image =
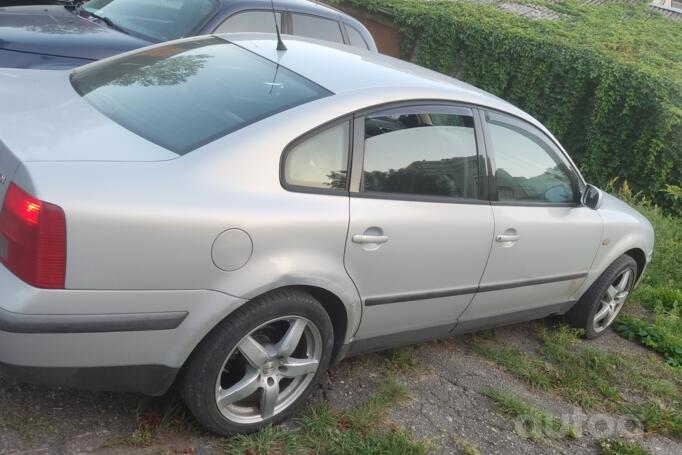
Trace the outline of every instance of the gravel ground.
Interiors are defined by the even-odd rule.
[[[468,337],[464,336],[420,345],[414,348],[413,355],[419,365],[397,376],[413,398],[390,411],[390,422],[409,431],[417,438],[427,441],[433,454],[457,454],[462,441],[477,446],[482,454],[595,454],[595,436],[585,434],[576,440],[564,440],[549,442],[534,442],[518,435],[512,422],[501,416],[484,392],[491,387],[507,391],[539,408],[560,415],[583,415],[586,420],[593,416],[551,394],[529,390],[524,384],[471,351],[467,344]],[[140,409],[159,409],[161,413],[178,400],[173,394],[153,399],[135,395],[70,391],[18,384],[0,375],[0,454],[64,454],[87,453],[122,454],[209,454],[218,452],[219,439],[194,428],[191,422],[172,426],[160,431],[149,446],[137,447],[129,444],[129,439],[137,427]],[[343,409],[363,400],[371,391],[372,380],[379,375],[385,363],[386,353],[377,353],[349,359],[329,371],[327,378],[310,401],[328,399],[335,408]],[[528,323],[497,330],[497,340],[530,349],[537,344]],[[682,454],[682,443],[658,436],[638,438],[639,443],[655,454]],[[640,347],[610,333],[592,343],[601,348],[618,352],[645,353]]]

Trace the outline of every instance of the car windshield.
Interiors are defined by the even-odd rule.
[[[71,81],[75,90],[98,110],[115,122],[150,141],[179,154],[184,154],[247,125],[291,108],[332,94],[328,90],[277,64],[239,46],[217,37],[207,37],[156,47],[115,59],[92,64],[71,73]]]
[[[216,6],[215,0],[89,0],[82,5],[85,12],[110,19],[112,23],[123,30],[153,41],[160,42],[192,35],[195,30],[211,16]]]

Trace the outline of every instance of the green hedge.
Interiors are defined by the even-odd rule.
[[[679,185],[682,180],[682,26],[657,14],[645,3],[631,5],[617,4],[590,6],[571,0],[544,3],[540,0],[525,0],[557,11],[565,15],[558,22],[534,21],[501,11],[493,6],[451,1],[398,0],[343,0],[356,6],[370,10],[390,11],[403,36],[401,46],[405,58],[412,58],[419,64],[456,77],[504,98],[538,118],[555,134],[579,165],[588,180],[604,187],[614,176],[628,182],[635,192],[640,192],[671,211],[682,213],[682,201],[663,193],[667,185]]]

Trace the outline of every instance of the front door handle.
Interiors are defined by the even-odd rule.
[[[389,239],[389,237],[385,235],[371,235],[355,234],[352,238],[353,243],[364,244],[381,244],[386,243]]]
[[[504,243],[505,242],[515,242],[519,240],[519,235],[513,234],[501,234],[496,236],[496,241]]]

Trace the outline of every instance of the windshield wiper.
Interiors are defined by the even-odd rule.
[[[117,25],[108,17],[100,15],[96,13],[91,12],[82,7],[82,5],[79,5],[78,12],[83,12],[89,16],[93,17],[103,22],[111,28],[126,34],[130,34],[128,31]]]

